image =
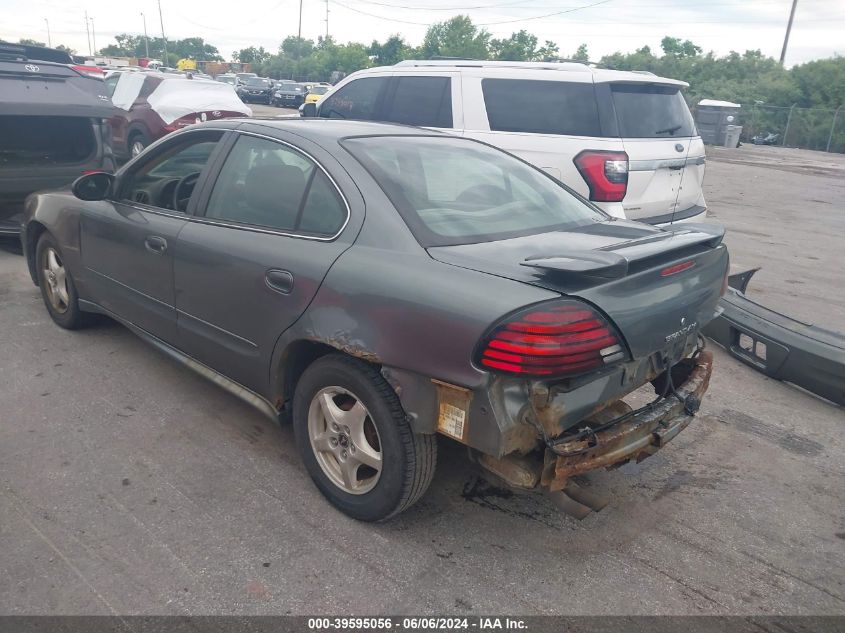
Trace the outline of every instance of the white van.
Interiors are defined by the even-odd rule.
[[[516,155],[548,172],[615,217],[625,217],[655,224],[705,219],[706,207],[701,187],[705,162],[704,146],[680,90],[689,84],[647,73],[605,70],[575,63],[505,62],[438,60],[402,62],[394,66],[367,69],[351,74],[320,99],[315,114],[321,117],[386,121],[439,129],[484,141]]]

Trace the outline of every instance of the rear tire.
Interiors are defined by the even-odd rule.
[[[54,237],[50,233],[44,232],[38,240],[36,250],[36,264],[40,291],[46,307],[53,321],[61,327],[70,330],[77,329],[86,325],[90,322],[90,315],[81,311],[78,304],[78,296],[72,276],[70,272],[65,265],[63,256]]]
[[[293,405],[293,424],[297,448],[313,481],[321,492],[335,507],[355,519],[372,522],[386,520],[410,507],[425,493],[432,479],[436,464],[436,438],[432,435],[414,434],[395,392],[374,367],[366,362],[338,354],[319,358],[305,370],[297,385]]]

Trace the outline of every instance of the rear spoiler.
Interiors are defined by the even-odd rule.
[[[519,265],[555,272],[563,272],[575,275],[612,279],[624,277],[635,269],[641,269],[664,261],[681,258],[693,254],[702,247],[716,248],[723,240],[725,232],[724,227],[709,224],[685,223],[680,228],[637,239],[629,240],[599,249],[545,255],[531,256],[522,261]]]

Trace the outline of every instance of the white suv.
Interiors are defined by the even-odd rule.
[[[439,129],[483,141],[512,153],[541,168],[595,203],[610,215],[659,224],[688,220],[704,220],[706,207],[701,188],[705,159],[704,146],[680,90],[688,84],[647,73],[604,70],[577,63],[438,61],[406,61],[390,67],[371,68],[351,74],[320,99],[315,113],[304,110],[305,115],[315,114],[321,117],[386,121]]]

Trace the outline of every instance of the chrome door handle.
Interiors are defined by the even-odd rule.
[[[152,235],[145,238],[145,248],[152,253],[160,255],[165,253],[167,249],[167,241],[161,237]]]
[[[276,269],[271,269],[266,272],[265,277],[266,284],[272,289],[285,294],[289,294],[293,289],[294,282],[293,275],[288,271]]]

